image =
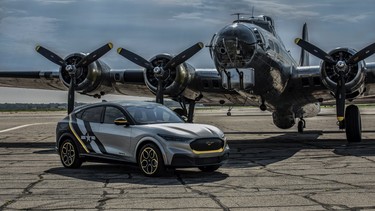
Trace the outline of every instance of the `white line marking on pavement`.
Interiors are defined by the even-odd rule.
[[[2,130],[0,130],[0,133],[8,132],[10,131],[19,129],[31,126],[40,125],[48,124],[52,124],[55,122],[47,122],[45,123],[39,123],[27,124],[14,127]]]

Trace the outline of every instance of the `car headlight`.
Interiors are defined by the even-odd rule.
[[[191,138],[182,137],[170,135],[160,134],[157,135],[159,136],[165,140],[168,141],[182,142],[186,142],[191,140]]]

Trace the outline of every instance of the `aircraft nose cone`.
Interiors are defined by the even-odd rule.
[[[215,61],[215,63],[219,65],[224,68],[242,68],[248,66],[252,59],[255,52],[255,46],[257,42],[256,36],[251,29],[244,25],[239,23],[234,23],[225,27],[219,31],[214,40],[212,49]]]
[[[258,41],[257,40],[252,30],[250,29],[246,26],[242,24],[238,23],[234,23],[225,27],[219,31],[218,36],[224,38],[229,39],[236,40],[236,39],[247,44],[254,44]]]

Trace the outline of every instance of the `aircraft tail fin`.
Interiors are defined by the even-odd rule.
[[[305,51],[305,50],[301,48],[301,51],[299,65],[302,66],[307,66],[311,65],[309,63],[309,53]],[[307,25],[308,24],[304,23],[302,33],[302,39],[306,41],[308,41],[308,32]]]

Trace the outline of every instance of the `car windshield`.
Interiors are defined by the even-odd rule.
[[[185,122],[172,111],[166,107],[161,105],[148,105],[146,106],[131,106],[126,108],[126,109],[133,119],[134,119],[137,124],[148,124],[167,123],[181,123]]]

